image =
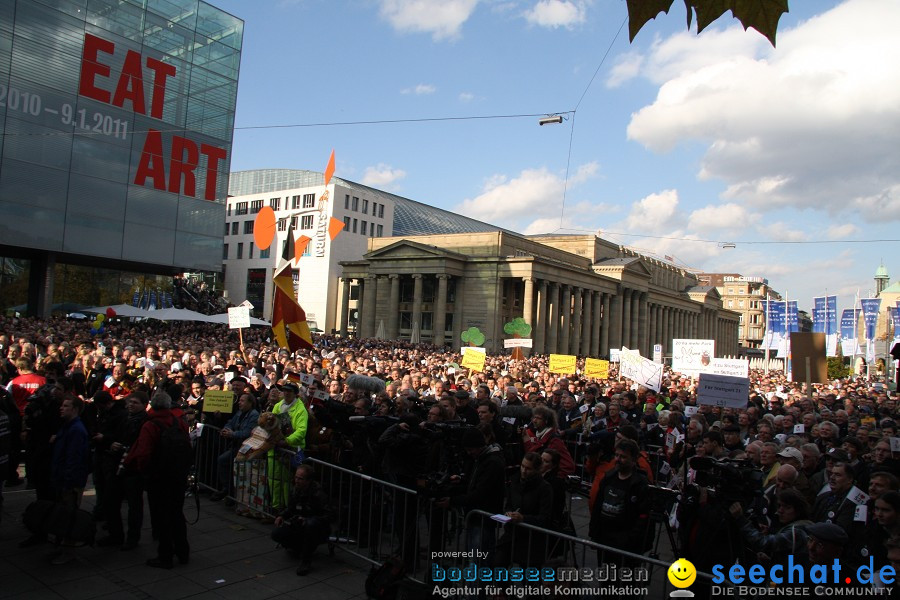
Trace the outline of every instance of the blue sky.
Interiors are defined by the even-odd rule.
[[[899,239],[900,212],[900,38],[891,27],[900,20],[900,3],[879,0],[795,1],[781,21],[776,49],[754,30],[746,31],[728,14],[698,36],[686,30],[683,2],[644,27],[632,45],[627,38],[626,9],[623,0],[262,0],[212,0],[214,4],[246,21],[231,170],[286,168],[323,170],[331,149],[336,150],[337,175],[525,233],[602,231],[602,236],[696,269],[762,276],[809,312],[813,296],[838,293],[840,308],[851,307],[857,289],[865,296],[881,260],[893,276],[900,275],[897,242],[855,243],[851,240]],[[437,122],[251,129],[241,127],[407,119],[538,114],[566,113],[564,124],[539,127],[536,117],[460,120]],[[735,242],[735,249],[721,248],[717,242]]]

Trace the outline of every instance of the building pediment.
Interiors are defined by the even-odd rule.
[[[640,257],[618,257],[605,259],[594,263],[592,267],[595,273],[612,277],[618,279],[622,279],[626,276],[633,278],[649,280],[652,276],[652,272]]]
[[[408,260],[449,259],[465,261],[467,257],[459,253],[409,240],[399,240],[399,241],[365,254],[363,258],[370,261],[403,259]]]

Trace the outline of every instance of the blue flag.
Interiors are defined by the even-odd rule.
[[[844,309],[842,313],[840,327],[841,337],[848,340],[854,338],[858,314],[858,309]]]
[[[828,335],[836,334],[838,332],[837,313],[837,296],[826,296],[825,301],[825,333]]]
[[[865,325],[865,340],[874,340],[878,314],[880,309],[881,298],[875,298],[873,299],[860,299]]]
[[[789,333],[799,332],[799,318],[798,301],[788,301],[787,308],[787,325]]]
[[[812,331],[816,333],[825,333],[826,297],[816,297],[814,300],[814,306],[812,311],[813,321],[813,326]]]

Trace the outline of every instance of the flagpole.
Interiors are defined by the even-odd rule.
[[[769,374],[769,347],[770,343],[769,336],[769,316],[770,304],[769,293],[767,289],[766,294],[765,321],[764,343],[765,347],[765,356],[764,373],[767,378]]]

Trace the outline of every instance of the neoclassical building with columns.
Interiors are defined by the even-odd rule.
[[[361,260],[341,261],[342,273],[336,309],[341,334],[404,340],[414,338],[439,345],[461,346],[460,333],[475,326],[485,335],[485,347],[492,352],[503,350],[504,324],[520,316],[532,326],[533,352],[608,357],[610,348],[638,348],[643,356],[651,356],[654,344],[661,344],[669,356],[674,338],[715,339],[717,357],[738,354],[739,313],[724,309],[716,287],[700,285],[695,275],[668,262],[645,256],[592,235],[557,235],[523,236],[499,230],[479,233],[371,238]]]

